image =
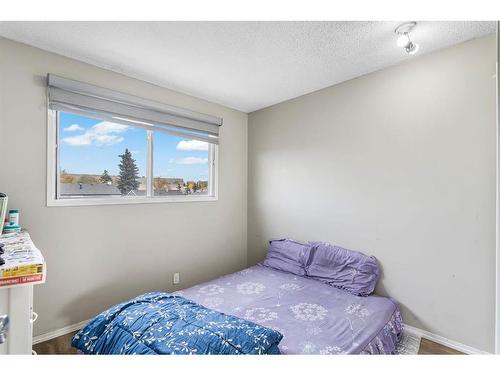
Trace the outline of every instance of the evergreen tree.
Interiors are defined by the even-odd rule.
[[[104,184],[106,184],[112,182],[112,179],[107,170],[104,170],[103,173],[100,178],[100,182]]]
[[[136,162],[132,157],[131,152],[126,148],[124,154],[120,155],[121,161],[119,165],[119,174],[117,186],[123,196],[127,194],[131,191],[139,188],[138,174],[139,170],[136,164]]]

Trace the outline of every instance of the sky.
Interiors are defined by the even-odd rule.
[[[120,124],[95,119],[60,111],[59,124],[59,138],[60,168],[68,173],[83,174],[102,174],[105,169],[112,175],[118,175],[119,155],[124,153],[125,148],[129,148],[139,169],[140,176],[145,176],[147,159],[147,133],[145,129],[130,127]],[[195,181],[202,180],[208,180],[208,144],[200,141],[187,139],[163,133],[155,132],[153,142],[153,163],[154,177],[172,177]]]

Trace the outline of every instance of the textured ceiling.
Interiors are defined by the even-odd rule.
[[[417,57],[422,54],[495,32],[495,22],[419,22],[411,38],[420,45],[419,53],[411,57],[396,45],[396,37],[393,31],[400,22],[383,22],[0,22],[0,35],[15,40],[175,90],[243,111],[249,112]]]

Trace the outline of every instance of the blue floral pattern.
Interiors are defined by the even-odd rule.
[[[178,295],[156,292],[144,294],[126,302],[114,306],[99,315],[73,337],[72,345],[85,354],[280,354],[278,345],[282,338],[281,333],[246,320],[214,311]],[[219,288],[206,288],[207,295],[213,296]]]

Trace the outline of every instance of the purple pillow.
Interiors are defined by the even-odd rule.
[[[263,265],[268,267],[302,276],[306,275],[305,267],[306,267],[309,257],[311,248],[310,244],[305,244],[288,239],[282,239],[280,240],[273,240],[269,241],[269,247],[267,256],[263,263]]]
[[[371,256],[367,256],[361,253],[325,243],[317,243],[311,243],[312,247],[310,264],[307,267],[307,276],[324,282],[330,285],[344,290],[352,294],[360,296],[367,296],[373,292],[380,275],[380,270],[375,258]]]

